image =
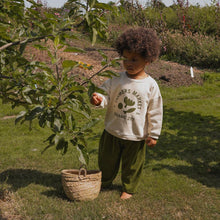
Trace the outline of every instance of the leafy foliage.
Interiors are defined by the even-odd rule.
[[[76,80],[76,76],[71,74],[72,69],[82,65],[84,69],[91,69],[94,67],[72,60],[63,60],[59,52],[61,50],[67,53],[74,52],[81,53],[86,52],[82,49],[73,47],[68,43],[77,38],[76,31],[83,30],[90,35],[92,43],[95,44],[97,36],[105,38],[106,19],[103,15],[106,10],[110,10],[113,8],[108,5],[100,3],[96,0],[88,0],[85,5],[81,1],[71,0],[67,3],[76,5],[63,16],[58,13],[54,13],[32,0],[27,0],[31,4],[30,8],[26,8],[24,4],[24,0],[5,0],[0,2],[0,25],[1,29],[0,34],[0,57],[1,61],[0,70],[0,97],[4,103],[11,103],[12,107],[21,105],[25,108],[17,117],[15,123],[23,123],[27,121],[31,122],[36,119],[41,127],[47,126],[51,129],[52,133],[47,139],[48,144],[45,150],[55,145],[57,150],[65,154],[71,144],[80,154],[80,161],[85,164],[90,160],[86,148],[85,134],[90,132],[97,120],[90,117],[91,111],[87,101],[87,94],[90,94],[96,90],[96,86],[91,81],[92,77],[103,73],[100,71],[81,84]],[[50,65],[43,62],[35,61],[30,61],[24,54],[26,46],[30,43],[39,50],[46,51],[51,60]],[[115,65],[116,61],[109,61],[105,57],[102,69],[104,71],[108,66]],[[84,126],[79,126],[77,122],[81,117],[85,118]],[[112,76],[112,72],[105,71],[105,76]],[[87,84],[86,88],[83,84]]]
[[[203,34],[193,34],[189,31],[187,34],[183,35],[179,33],[173,33],[167,32],[166,36],[164,36],[163,41],[162,55],[164,55],[164,59],[173,60],[176,62],[192,66],[198,66],[204,68],[213,68],[218,69],[220,66],[220,41],[216,41],[214,37],[202,35]]]

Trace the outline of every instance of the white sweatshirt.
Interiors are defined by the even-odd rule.
[[[160,134],[162,125],[163,109],[162,99],[160,91],[158,86],[156,82],[153,78],[149,76],[143,79],[132,79],[127,76],[125,72],[121,72],[119,77],[115,77],[106,81],[101,87],[108,95],[102,95],[99,93],[103,98],[103,100],[100,106],[104,107],[107,106],[107,110],[105,120],[105,130],[111,134],[122,139],[130,140],[135,141],[145,140],[149,136],[153,138],[158,139]]]

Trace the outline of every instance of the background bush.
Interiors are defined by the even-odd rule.
[[[176,61],[176,62],[192,66],[197,66],[205,68],[220,68],[220,41],[217,41],[213,36],[207,36],[197,33],[193,35],[190,31],[186,36],[179,33],[173,33],[167,32],[162,39],[163,43],[162,49],[162,53],[165,59]]]

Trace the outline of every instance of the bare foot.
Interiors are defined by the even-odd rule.
[[[123,201],[124,200],[128,199],[132,197],[132,194],[126,193],[127,192],[122,192],[122,193],[120,197]]]

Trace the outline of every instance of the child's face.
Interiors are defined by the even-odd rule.
[[[123,54],[124,61],[123,59],[123,63],[125,70],[126,70],[129,77],[137,79],[140,78],[145,78],[146,76],[146,74],[144,70],[147,63],[145,59],[140,54],[126,50],[124,50],[122,56]]]

